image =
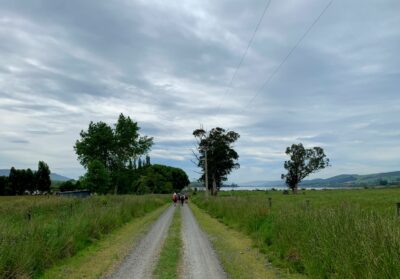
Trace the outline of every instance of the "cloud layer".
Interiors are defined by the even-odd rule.
[[[227,87],[265,6],[265,1],[147,1],[52,1],[0,1],[0,129],[0,168],[19,167],[35,167],[38,160],[46,160],[53,171],[75,178],[83,173],[72,148],[81,131],[92,120],[114,123],[121,112],[138,121],[143,133],[154,137],[156,143],[151,154],[153,161],[183,167],[191,178],[197,178],[196,168],[191,162],[194,143],[191,132],[201,124],[209,129],[218,125],[239,132],[241,137],[236,145],[242,168],[231,175],[230,180],[237,182],[264,179],[279,179],[285,157],[284,150],[289,144],[301,142],[308,146],[320,145],[325,149],[334,166],[316,175],[322,177],[343,173],[363,173],[398,170],[400,165],[400,99],[399,95],[400,71],[400,28],[400,3],[396,1],[335,1],[266,87],[260,88],[315,19],[327,3],[319,1],[272,1],[250,49],[229,89]]]

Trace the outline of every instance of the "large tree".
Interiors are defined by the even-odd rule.
[[[284,178],[287,185],[293,192],[297,191],[298,184],[306,177],[310,174],[329,166],[329,160],[324,153],[323,148],[319,147],[315,147],[307,149],[300,143],[298,144],[294,144],[286,149],[286,154],[290,156],[290,160],[284,162],[284,167],[288,173],[280,175],[283,180]]]
[[[76,141],[74,148],[80,162],[86,169],[91,161],[97,160],[101,162],[107,169],[111,169],[115,156],[116,145],[113,130],[110,126],[103,122],[98,122],[96,123],[90,122],[89,126],[87,131],[81,131],[80,134],[81,139]]]
[[[110,174],[101,161],[97,160],[94,160],[90,162],[88,166],[88,170],[83,180],[84,187],[93,192],[95,192],[99,194],[106,194],[110,192]]]
[[[202,129],[198,129],[193,132],[194,136],[199,139],[198,148],[199,155],[195,155],[198,161],[197,164],[203,171],[203,173],[199,180],[203,181],[208,180],[208,190],[210,190],[212,195],[216,195],[223,181],[227,181],[227,176],[232,170],[240,167],[238,161],[239,155],[233,148],[233,143],[239,139],[240,135],[233,131],[227,131],[219,127],[217,127],[212,129],[209,133]],[[206,176],[206,163],[207,165],[207,179]],[[207,154],[207,160],[205,159]]]
[[[153,138],[139,135],[140,128],[136,122],[132,121],[130,117],[126,117],[121,113],[117,122],[114,126],[114,129],[105,123],[101,122],[95,123],[91,122],[87,131],[81,131],[80,135],[80,139],[76,141],[74,148],[82,165],[87,169],[90,163],[96,160],[100,162],[106,169],[110,175],[114,189],[114,193],[118,193],[118,188],[121,183],[122,174],[132,161],[135,163],[138,158],[148,153],[153,143]]]
[[[38,165],[38,169],[35,175],[36,176],[35,180],[36,180],[37,189],[42,192],[49,192],[50,190],[51,183],[50,174],[51,173],[49,167],[45,162],[41,161],[39,161]]]

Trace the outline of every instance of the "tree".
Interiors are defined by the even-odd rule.
[[[153,138],[145,136],[140,136],[139,132],[140,128],[136,122],[132,121],[130,117],[126,117],[121,113],[115,126],[114,134],[116,146],[116,155],[117,153],[119,163],[125,166],[128,164],[130,159],[136,160],[137,157],[144,154],[147,154],[151,147],[153,143]]]
[[[110,190],[110,174],[101,161],[97,160],[94,160],[90,162],[88,166],[88,170],[84,178],[84,186],[89,190],[93,192],[95,192],[99,194],[106,194],[111,191]]]
[[[116,151],[116,145],[112,128],[104,122],[100,122],[96,123],[90,122],[88,130],[80,132],[81,139],[76,141],[74,148],[80,162],[85,168],[88,168],[89,163],[97,160],[101,162],[106,168],[110,170],[112,166]]]
[[[287,171],[287,174],[282,174],[280,178],[284,179],[287,185],[293,192],[297,191],[298,184],[306,177],[310,174],[329,166],[329,160],[324,153],[323,148],[319,147],[314,147],[306,150],[300,142],[299,144],[294,144],[290,147],[287,148],[285,153],[290,156],[290,160],[284,162],[284,167]]]
[[[63,182],[59,185],[59,189],[61,192],[68,191],[72,191],[78,189],[80,185],[77,185],[79,181],[76,183],[74,183],[74,180],[68,180]]]
[[[9,181],[10,192],[9,193],[10,195],[14,195],[18,194],[19,182],[19,175],[17,170],[13,167],[10,170],[8,181]]]
[[[8,177],[4,176],[0,176],[0,196],[8,195],[9,194],[9,190]]]
[[[38,169],[36,173],[36,179],[35,177],[37,188],[38,190],[42,192],[49,192],[50,190],[51,183],[50,174],[51,173],[49,168],[47,164],[45,162],[41,161],[39,161],[38,165]]]
[[[102,121],[97,123],[90,122],[88,130],[80,133],[81,139],[77,140],[74,148],[79,160],[83,166],[87,169],[89,164],[95,160],[99,160],[107,170],[114,186],[114,193],[116,194],[121,183],[120,177],[129,166],[130,162],[133,160],[132,166],[136,165],[136,161],[140,156],[148,153],[153,143],[153,138],[139,135],[140,128],[136,122],[132,121],[130,117],[126,117],[121,113],[117,122],[114,126],[114,129]]]
[[[208,183],[208,190],[211,190],[212,195],[216,195],[223,181],[227,181],[227,175],[231,173],[232,170],[240,167],[237,161],[239,157],[238,153],[232,147],[233,143],[239,139],[240,135],[233,131],[227,131],[221,128],[217,127],[211,130],[208,134],[202,129],[198,129],[193,132],[194,136],[199,139],[199,145],[198,147],[199,155],[195,157],[198,159],[197,165],[202,168],[203,174],[200,178],[201,181],[205,181],[205,158],[207,152],[207,164],[208,180],[212,182],[212,186]]]

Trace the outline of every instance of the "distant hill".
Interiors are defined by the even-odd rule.
[[[56,173],[51,173],[50,175],[50,179],[53,181],[66,181],[71,180],[70,178],[60,175]],[[8,176],[10,171],[9,169],[0,169],[0,176]]]
[[[303,187],[356,187],[373,186],[382,185],[380,186],[400,184],[400,171],[396,171],[394,172],[378,173],[365,175],[349,174],[345,174],[339,175],[325,179],[317,179],[305,180],[298,186]],[[239,183],[239,186],[250,187],[250,186],[257,187],[284,187],[285,185],[284,180],[278,180],[276,181],[256,181],[241,183]]]

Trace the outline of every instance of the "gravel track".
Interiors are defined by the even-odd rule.
[[[182,222],[184,250],[183,269],[182,278],[199,279],[211,279],[228,278],[223,270],[207,236],[200,228],[190,208],[186,204],[181,208],[182,212]]]
[[[173,213],[175,208],[172,206],[168,208],[152,226],[150,230],[138,243],[134,248],[132,252],[128,255],[119,268],[114,274],[106,278],[113,279],[125,279],[129,278],[140,279],[147,279],[152,277],[152,273],[158,258],[161,249],[168,232],[172,219]]]

